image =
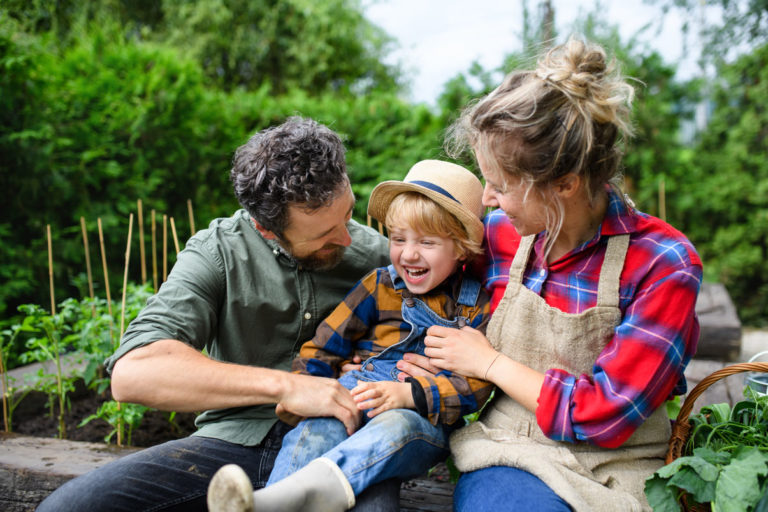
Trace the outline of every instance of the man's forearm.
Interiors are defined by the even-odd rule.
[[[359,412],[350,392],[334,379],[295,374],[278,370],[226,363],[212,360],[195,349],[177,340],[160,340],[149,345],[132,350],[117,361],[112,372],[112,392],[115,400],[138,403],[159,409],[186,412],[246,406],[269,403],[281,403],[286,411],[302,417],[331,416],[343,421],[350,436],[359,424]]]
[[[235,407],[277,402],[284,387],[283,379],[290,374],[276,370],[225,363],[211,359],[195,349],[177,340],[160,340],[149,345],[132,350],[117,361],[112,372],[112,392],[115,400],[138,403],[159,409],[186,412]]]

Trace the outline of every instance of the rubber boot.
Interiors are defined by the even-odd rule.
[[[228,466],[223,467],[214,475],[208,490],[208,506],[210,512],[303,512],[341,512],[352,508],[355,503],[354,493],[346,477],[338,466],[328,458],[319,458],[312,461],[303,468],[274,484],[251,494],[248,489],[250,482],[247,476],[239,467],[234,466],[238,471],[232,469]]]
[[[254,511],[253,488],[249,478],[242,468],[234,464],[229,464],[222,467],[217,471],[209,484],[207,496],[207,504],[210,512],[250,512]]]

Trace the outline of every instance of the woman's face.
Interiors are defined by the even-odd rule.
[[[541,199],[539,194],[520,178],[505,176],[500,172],[488,166],[481,155],[477,154],[477,158],[485,183],[482,200],[483,206],[502,209],[521,236],[525,236],[538,233],[546,229],[545,219],[547,206]]]

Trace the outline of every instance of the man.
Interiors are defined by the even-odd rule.
[[[205,494],[210,479],[221,466],[234,461],[245,469],[256,488],[265,485],[284,433],[290,428],[275,417],[275,403],[289,414],[306,417],[331,415],[342,421],[351,434],[360,422],[357,407],[348,391],[335,380],[288,373],[292,360],[302,343],[313,336],[317,324],[341,301],[348,290],[371,269],[386,264],[388,255],[386,240],[374,231],[351,220],[354,199],[346,172],[343,144],[336,133],[309,119],[291,118],[283,124],[257,133],[236,151],[231,172],[236,197],[244,208],[228,219],[218,219],[189,240],[167,280],[127,330],[118,349],[106,363],[112,377],[112,390],[115,400],[139,403],[163,410],[204,411],[196,420],[198,430],[193,436],[143,450],[65,484],[40,505],[39,510],[205,510]],[[389,482],[358,502],[358,510],[397,510],[397,483]]]

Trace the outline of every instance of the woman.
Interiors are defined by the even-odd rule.
[[[701,262],[692,244],[679,232],[659,219],[638,212],[618,188],[620,152],[616,142],[630,131],[629,113],[634,90],[607,63],[603,49],[577,39],[548,51],[535,70],[511,73],[495,91],[467,109],[451,129],[452,148],[458,153],[468,143],[486,181],[483,204],[497,209],[486,216],[486,263],[482,271],[495,310],[486,336],[469,328],[458,330],[434,326],[428,332],[426,358],[410,355],[400,368],[414,375],[444,369],[493,382],[498,390],[478,421],[454,433],[450,448],[461,475],[454,497],[455,510],[531,510],[624,511],[649,509],[643,493],[644,479],[662,465],[670,428],[663,402],[685,391],[684,369],[695,351],[699,329],[694,309],[702,275]]]

